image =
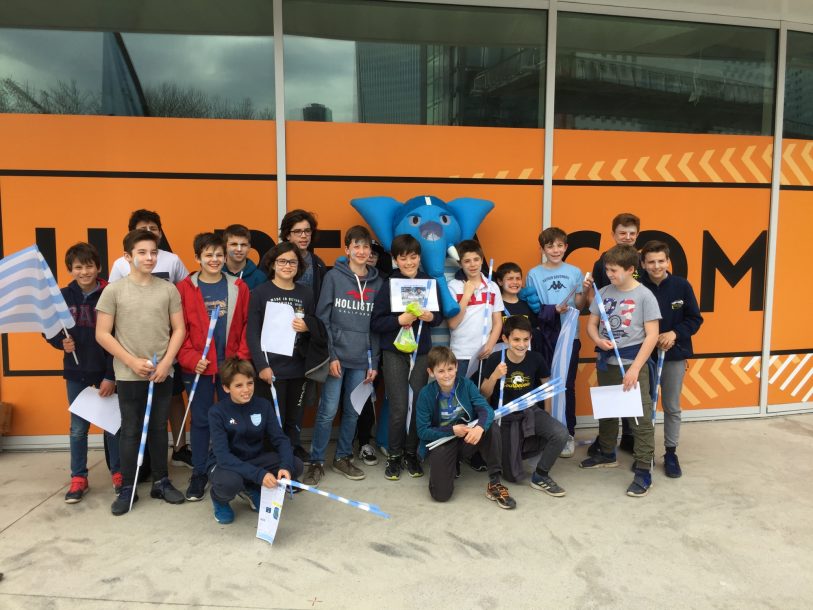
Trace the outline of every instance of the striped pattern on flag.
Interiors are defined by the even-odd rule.
[[[37,246],[31,246],[0,260],[0,285],[2,292],[0,299],[0,333],[33,332],[44,333],[46,337],[51,338],[66,328],[73,328],[75,322],[59,289],[52,273]]]
[[[578,332],[579,311],[571,307],[564,313],[561,328],[553,354],[551,366],[551,377],[566,380],[573,347],[573,343]],[[564,392],[554,396],[552,402],[552,416],[564,426],[567,427],[566,414],[566,396]]]

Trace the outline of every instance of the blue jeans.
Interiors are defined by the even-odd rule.
[[[70,438],[71,476],[88,477],[87,457],[88,447],[88,434],[90,422],[70,412]],[[108,466],[111,473],[120,472],[119,445],[119,434],[113,435],[104,430],[104,438],[105,452],[108,459]],[[82,391],[91,385],[80,381],[66,380],[68,401],[70,405]]]
[[[201,475],[206,474],[206,465],[210,447],[210,436],[208,414],[210,407],[215,403],[215,394],[220,401],[225,397],[225,392],[219,382],[218,376],[214,375],[206,376],[201,374],[190,409],[191,413],[191,445],[193,473]],[[191,393],[195,374],[183,373],[183,381],[188,397]]]
[[[355,434],[358,416],[351,403],[350,394],[366,377],[368,371],[361,369],[350,369],[343,367],[341,377],[328,376],[324,384],[314,426],[310,459],[312,463],[325,463],[325,452],[329,441],[333,421],[337,412],[344,379],[343,412],[340,425],[338,441],[334,459],[352,455],[352,444]]]

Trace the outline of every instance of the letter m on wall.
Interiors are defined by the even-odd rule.
[[[761,232],[736,263],[732,262],[724,252],[709,231],[703,231],[703,248],[701,278],[701,292],[700,307],[701,311],[714,311],[716,277],[718,271],[732,288],[739,283],[750,270],[751,276],[749,311],[763,311],[766,268],[767,231]]]

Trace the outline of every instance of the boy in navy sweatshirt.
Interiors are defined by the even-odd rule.
[[[65,265],[74,280],[61,291],[76,324],[68,333],[69,337],[57,335],[47,341],[53,346],[64,352],[63,363],[69,405],[87,387],[97,387],[101,397],[111,396],[115,390],[115,380],[112,357],[97,343],[95,337],[96,315],[96,305],[107,282],[97,278],[101,267],[99,253],[91,244],[80,242],[70,247],[65,254]],[[77,415],[70,413],[71,485],[65,497],[65,503],[78,503],[89,490],[87,459],[89,422]],[[122,483],[119,459],[118,436],[105,431],[104,436],[105,451],[115,491],[119,493]]]
[[[682,474],[676,451],[679,439],[681,419],[680,399],[684,375],[687,369],[687,359],[693,356],[692,337],[698,330],[703,321],[693,289],[686,279],[670,274],[667,270],[670,263],[670,252],[667,244],[659,241],[648,241],[640,252],[646,274],[642,274],[641,282],[656,296],[662,318],[659,324],[658,349],[666,351],[661,379],[662,397],[664,413],[664,440],[665,446],[664,465],[666,477],[679,478]],[[652,357],[657,360],[657,350]]]
[[[439,311],[434,312],[422,307],[423,312],[419,318],[408,312],[393,312],[391,305],[391,281],[399,279],[421,280],[424,285],[430,283],[438,300],[436,283],[426,274],[420,271],[421,249],[420,243],[412,235],[397,235],[392,241],[391,252],[398,268],[384,283],[374,302],[371,324],[371,330],[380,334],[380,343],[383,354],[383,373],[386,391],[389,401],[388,458],[384,476],[389,480],[399,480],[402,468],[402,461],[411,477],[423,477],[423,470],[417,455],[418,440],[416,431],[414,403],[428,380],[426,356],[432,346],[430,328],[438,325],[444,319]],[[410,362],[412,354],[399,351],[393,343],[403,327],[411,327],[417,340],[418,326],[423,324],[415,356],[415,363],[410,375]],[[410,385],[413,390],[413,403],[408,435],[406,429],[407,417],[410,407],[408,403]]]
[[[261,485],[270,488],[276,487],[278,479],[298,479],[303,469],[302,462],[294,456],[291,443],[279,424],[272,403],[262,398],[254,396],[254,369],[250,362],[234,357],[225,360],[220,370],[222,386],[229,396],[209,409],[209,421],[212,449],[207,469],[215,518],[218,523],[227,524],[234,520],[234,512],[229,503],[240,492],[247,491],[251,506],[255,512],[259,510]],[[267,440],[270,451],[264,449]]]
[[[356,225],[347,230],[344,241],[347,262],[339,260],[325,276],[315,314],[324,324],[327,330],[330,365],[329,374],[324,384],[314,426],[309,468],[302,482],[316,486],[324,475],[324,461],[332,425],[342,393],[344,401],[338,441],[332,466],[333,470],[351,480],[362,480],[366,474],[353,463],[353,444],[358,415],[351,403],[350,394],[360,383],[372,384],[377,374],[379,351],[378,335],[370,333],[370,320],[374,300],[381,286],[381,279],[376,268],[367,264],[371,250],[371,235],[365,227]]]

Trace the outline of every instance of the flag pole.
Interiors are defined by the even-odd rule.
[[[71,339],[71,338],[65,325],[63,321],[62,323],[63,331],[66,337],[66,338]],[[78,367],[79,363],[75,347],[72,353],[75,362]]]
[[[219,317],[220,305],[217,305],[211,314],[208,332],[201,358],[205,359],[208,354],[216,324]],[[189,392],[187,404],[180,430],[183,431],[190,411],[191,405],[202,373],[197,373],[190,392]],[[177,442],[175,448],[177,449],[182,436],[179,432]]]
[[[481,348],[485,346],[488,340],[488,329],[489,307],[489,300],[491,295],[490,284],[492,279],[494,259],[492,257],[489,262],[489,268],[488,279],[486,285],[486,290],[484,308],[484,318],[482,343]],[[478,380],[477,387],[479,388],[481,383],[482,375],[483,360],[481,357],[479,365]],[[479,352],[476,357],[480,358],[481,354]]]
[[[154,392],[155,380],[150,380],[148,388],[147,402],[145,412],[137,460],[137,467],[134,479],[128,512],[132,510],[138,479],[140,468],[143,464],[145,450],[152,405]],[[154,374],[154,370],[157,363],[157,354],[154,353],[152,360]]]

